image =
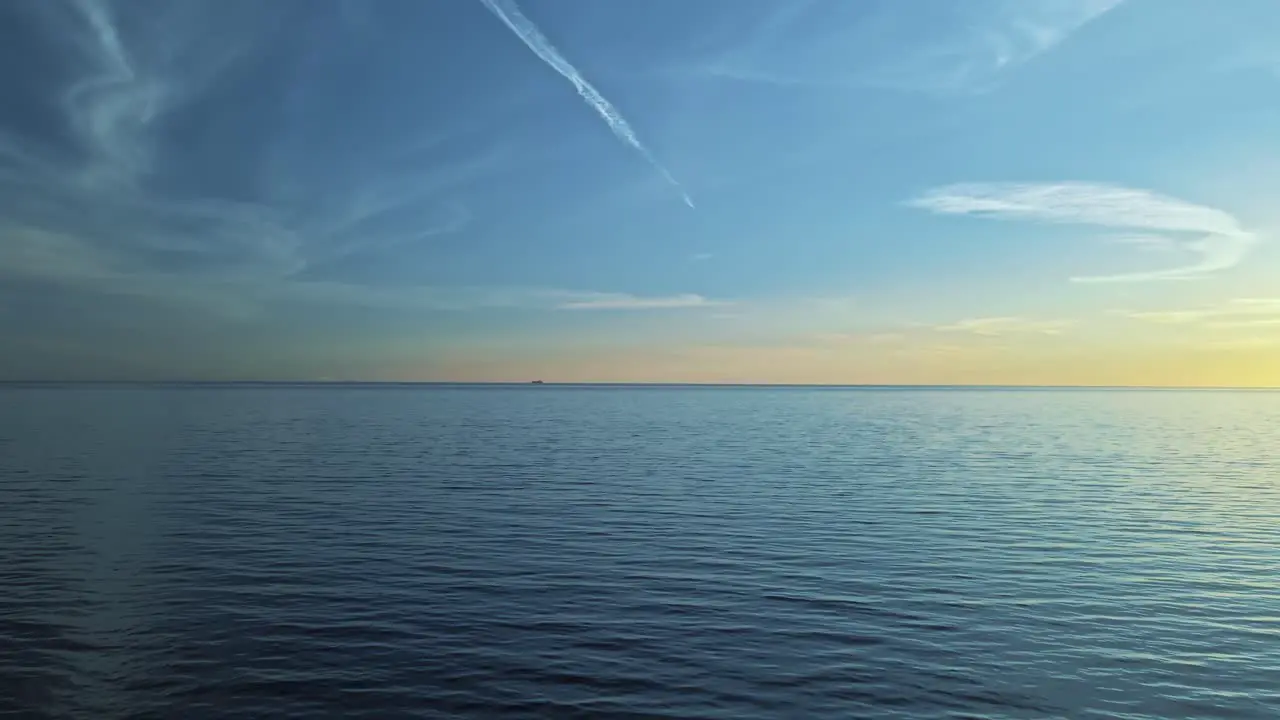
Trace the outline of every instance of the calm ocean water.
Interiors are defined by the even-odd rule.
[[[1045,718],[1280,718],[1280,392],[1232,392],[466,387],[0,387],[0,718]]]

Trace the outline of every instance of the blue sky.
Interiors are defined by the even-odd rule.
[[[1280,259],[1269,240],[1280,225],[1280,6],[1270,0],[812,0],[808,1],[340,0],[11,0],[0,6],[0,52],[6,88],[0,132],[0,377],[17,378],[552,380],[812,382],[1015,382],[1271,384],[1280,354]]]

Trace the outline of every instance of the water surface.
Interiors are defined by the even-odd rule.
[[[1280,392],[1224,392],[484,387],[14,387],[0,388],[0,716],[19,718],[812,718],[1278,718],[1280,706]]]

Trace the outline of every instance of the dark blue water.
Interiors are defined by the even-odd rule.
[[[1280,392],[897,391],[793,389],[578,389],[544,386],[515,388],[0,388],[0,716],[18,718],[1044,718],[1280,718]]]

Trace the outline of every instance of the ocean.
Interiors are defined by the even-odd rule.
[[[1280,392],[1243,391],[497,386],[68,386],[0,387],[0,718],[798,718],[1280,718]]]

